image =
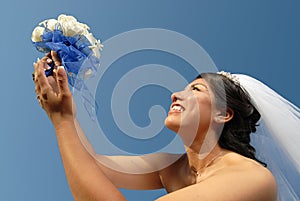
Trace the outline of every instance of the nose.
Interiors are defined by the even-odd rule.
[[[182,100],[182,92],[176,92],[172,94],[171,97],[172,102],[176,102],[178,100]]]
[[[173,101],[174,103],[177,99],[176,93],[173,93],[171,96],[172,103]]]
[[[172,102],[176,102],[177,100],[182,101],[180,100],[186,99],[189,97],[187,96],[193,95],[193,94],[190,88],[186,87],[185,89],[181,91],[175,92],[171,95],[171,98]]]

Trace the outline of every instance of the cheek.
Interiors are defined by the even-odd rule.
[[[210,124],[212,116],[212,108],[210,100],[208,99],[209,98],[205,99],[201,98],[203,99],[198,100],[197,109],[198,107],[197,111],[199,114],[199,125],[202,126],[208,126]]]

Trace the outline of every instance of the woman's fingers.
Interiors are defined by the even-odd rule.
[[[50,53],[46,54],[47,55],[40,60],[48,65],[45,65],[45,70],[47,70],[51,69],[50,65],[54,62],[53,61],[51,57],[51,53],[49,52]]]
[[[57,56],[57,52],[53,51],[51,51],[51,57],[55,65],[55,66],[59,67],[57,66],[61,66],[61,61],[58,55]]]
[[[57,69],[53,72],[53,76],[46,76],[45,71],[48,65],[47,58],[39,60],[34,64],[35,90],[37,97],[36,97],[42,107],[53,121],[57,118],[69,118],[69,117],[73,118],[76,110],[73,104],[72,94],[69,88],[67,74],[63,66],[56,66]]]
[[[42,92],[41,85],[42,87],[43,85],[45,89],[45,87],[47,84],[46,85],[44,80],[42,83],[42,85],[41,84],[41,80],[43,80],[43,76],[45,76],[44,70],[45,66],[44,62],[38,59],[36,64],[35,62],[34,65],[34,71],[33,75],[35,86],[36,98],[39,102],[39,103],[43,108],[43,98],[47,98],[47,94],[46,96],[45,93]]]
[[[32,77],[35,84],[37,83],[37,63],[34,62],[34,64],[33,62],[34,72],[32,73]]]
[[[66,72],[63,66],[58,66],[57,71],[57,80],[59,87],[59,93],[63,95],[68,95],[70,94],[70,90],[68,84],[68,80]]]
[[[44,62],[51,63],[50,61],[52,61],[51,57],[51,53],[47,53],[41,60]]]
[[[57,67],[56,75],[57,85],[58,83],[58,88],[57,90],[55,85],[55,87],[48,81],[52,81],[51,80],[47,78],[44,72],[45,67],[47,64],[41,61],[40,61],[35,65],[37,77],[36,78],[38,85],[37,90],[41,92],[40,93],[41,97],[45,100],[47,100],[49,95],[55,94],[56,96],[61,95],[61,96],[68,95],[71,93],[68,85],[68,80],[66,72],[63,66],[61,66]],[[55,82],[54,79],[53,82]]]
[[[56,73],[53,73],[53,76],[48,76],[47,79],[54,92],[58,95],[59,91],[58,86],[56,75]]]
[[[48,94],[51,89],[51,87],[46,76],[44,71],[46,64],[44,62],[40,61],[39,63],[38,61],[37,75],[38,85],[39,83],[42,98],[45,100],[49,99],[48,98]]]

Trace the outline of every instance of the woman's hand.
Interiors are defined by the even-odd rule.
[[[56,53],[52,51],[52,52],[47,55],[36,63],[34,65],[34,82],[36,86],[35,89],[39,103],[46,112],[55,127],[55,125],[62,121],[69,120],[73,120],[75,116],[75,107],[73,101],[72,95],[68,85],[68,80],[66,72],[64,68],[61,64],[60,60]],[[53,63],[54,61],[54,71],[53,76],[46,77],[45,71],[51,67],[47,64]]]

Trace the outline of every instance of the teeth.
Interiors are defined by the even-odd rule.
[[[183,108],[182,107],[178,105],[174,105],[172,108],[173,111],[177,111],[182,112],[183,110]]]

